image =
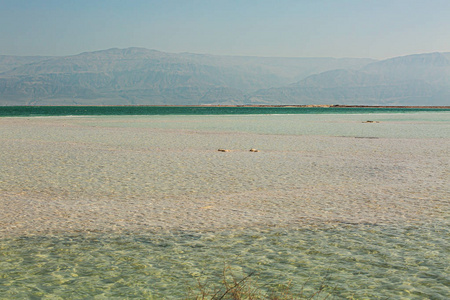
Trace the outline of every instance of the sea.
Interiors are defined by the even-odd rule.
[[[86,107],[0,107],[0,299],[210,299],[227,298],[235,287],[245,289],[264,300],[275,294],[291,299],[450,299],[450,109],[347,107],[152,107],[148,106]]]
[[[11,116],[77,116],[88,115],[155,115],[214,115],[273,114],[355,114],[378,113],[436,112],[450,111],[450,107],[446,108],[435,108],[417,107],[413,108],[401,107],[344,107],[335,106],[325,107],[317,106],[313,107],[289,106],[221,106],[4,106],[0,108],[0,117]]]

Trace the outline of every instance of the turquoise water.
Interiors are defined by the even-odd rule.
[[[48,116],[0,118],[0,287],[0,299],[182,299],[198,292],[199,283],[211,290],[219,288],[224,267],[238,279],[255,272],[250,281],[263,294],[289,286],[294,294],[303,292],[307,297],[326,284],[322,299],[331,293],[330,299],[448,299],[450,295],[450,185],[450,112],[440,110],[409,113],[380,113],[259,115],[243,114],[234,115]],[[259,153],[248,153],[251,146],[260,149]],[[217,152],[220,147],[231,149],[229,153]],[[381,123],[364,123],[367,119]]]
[[[445,111],[450,111],[450,108],[446,109],[420,108],[389,108],[359,107],[346,108],[332,107],[327,108],[325,107],[190,107],[186,106],[182,107],[148,106],[4,106],[0,108],[0,117],[5,116],[56,116],[79,115],[215,115],[250,114],[356,114],[379,113],[401,113],[422,112]]]

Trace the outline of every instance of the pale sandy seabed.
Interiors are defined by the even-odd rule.
[[[400,224],[447,223],[449,218],[449,181],[450,118],[448,113],[423,113],[408,115],[341,115],[233,116],[163,116],[0,118],[0,233],[4,236],[81,232],[139,232],[157,230],[217,231],[221,229],[277,226],[298,227],[307,224]],[[379,120],[381,123],[362,123],[367,119]],[[219,147],[232,150],[226,153],[218,152]],[[260,152],[249,152],[249,148],[257,148]]]

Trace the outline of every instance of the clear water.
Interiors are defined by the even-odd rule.
[[[299,292],[305,283],[305,295],[312,294],[323,282],[330,287],[327,291],[337,298],[373,299],[378,298],[431,299],[446,299],[449,291],[449,273],[448,227],[402,227],[344,226],[313,226],[296,229],[277,229],[192,233],[186,232],[115,235],[83,235],[17,238],[5,240],[1,243],[2,273],[1,297],[10,299],[50,296],[57,298],[105,298],[120,297],[153,298],[157,299],[168,298],[182,299],[188,295],[188,287],[196,288],[198,280],[212,289],[217,286],[225,264],[239,278],[256,270],[252,279],[256,287],[275,290],[291,282],[292,292]]]
[[[255,271],[251,282],[262,291],[281,289],[291,281],[292,292],[314,293],[323,282],[334,298],[377,299],[447,299],[450,295],[449,265],[450,151],[450,115],[447,111],[397,114],[289,115],[41,117],[0,119],[0,238],[0,298],[108,299],[115,298],[179,299],[187,296],[190,288],[196,289],[198,282],[217,288],[225,265],[239,278]],[[217,152],[218,148],[231,149],[228,153]],[[250,147],[260,149],[258,153],[249,152]],[[381,123],[362,123],[368,119]]]

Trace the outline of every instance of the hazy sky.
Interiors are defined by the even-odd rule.
[[[0,55],[71,55],[83,52],[113,48],[142,47],[169,52],[185,52],[230,55],[311,57],[360,57],[385,58],[408,54],[430,52],[450,52],[450,0],[426,0],[420,1],[408,0],[280,0],[274,1],[236,0],[172,0],[153,1],[149,0],[0,0]]]

